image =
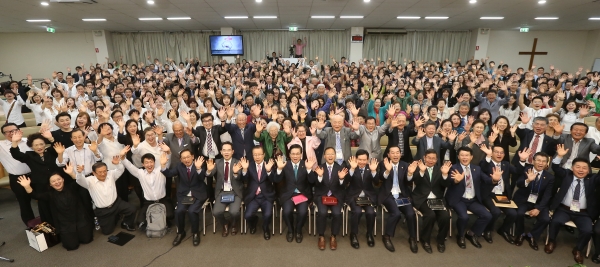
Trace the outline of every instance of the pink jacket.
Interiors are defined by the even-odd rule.
[[[316,136],[306,136],[305,140],[307,148],[303,147],[306,151],[306,153],[307,157],[311,158],[312,157],[316,159],[316,155],[314,150],[318,148],[321,142],[321,139]],[[298,144],[302,147],[302,143],[301,140],[297,137],[296,136],[293,140],[288,143],[288,149],[294,144]],[[307,159],[302,159],[305,160]],[[318,163],[318,158],[317,161]]]

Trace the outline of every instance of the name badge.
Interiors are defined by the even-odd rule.
[[[504,194],[503,193],[503,191],[501,187],[497,186],[493,188],[495,189],[493,190],[495,194],[500,195]]]
[[[210,159],[214,159],[215,157],[215,153],[214,152],[210,152],[208,156],[209,156]]]
[[[223,190],[227,192],[232,191],[232,188],[230,184],[224,184],[223,189]]]
[[[343,153],[341,149],[337,149],[336,152],[336,160],[341,159],[343,159]]]
[[[571,203],[570,208],[571,211],[576,212],[580,212],[580,205],[579,201],[575,200],[574,199]]]
[[[474,197],[473,190],[472,188],[466,188],[466,195],[468,198],[472,198]]]
[[[537,202],[538,195],[536,194],[530,194],[527,201],[534,204]]]
[[[400,194],[400,189],[397,187],[393,187],[392,190],[392,194]]]

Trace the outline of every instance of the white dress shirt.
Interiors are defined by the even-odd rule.
[[[103,161],[107,166],[108,170],[111,170],[116,169],[116,164],[115,166],[112,162],[112,158],[115,156],[119,155],[121,150],[124,148],[124,145],[119,143],[115,137],[112,141],[106,138],[103,138],[102,142],[98,144],[98,149],[101,153],[103,156]]]
[[[13,158],[10,152],[10,148],[12,147],[12,142],[8,140],[0,141],[0,162],[9,174],[16,175],[21,175],[26,174],[31,172],[30,168],[26,164],[16,160]],[[22,138],[22,139],[18,146],[21,152],[32,151],[32,149],[26,145],[26,138]]]
[[[577,185],[579,179],[580,189],[579,204],[579,208],[580,210],[585,209],[587,208],[587,204],[585,190],[584,179],[580,179],[574,176],[573,175],[574,178],[564,198],[561,203],[566,206],[569,207],[571,206],[573,200],[575,188]]]
[[[98,157],[95,156],[93,152],[89,148],[89,144],[84,144],[82,149],[78,150],[75,145],[66,148],[63,154],[63,161],[59,162],[57,157],[56,162],[57,166],[61,167],[66,165],[68,161],[72,163],[74,168],[79,165],[84,165],[84,174],[88,174],[92,173],[92,165],[99,161],[103,160],[102,154],[98,149]]]
[[[533,110],[535,109],[528,107],[524,107],[526,108],[521,111],[527,114],[531,120],[524,126],[528,129],[533,129],[532,125],[535,118],[538,117],[546,117],[547,114],[553,113],[552,108],[542,108],[537,110]]]
[[[140,169],[135,167],[129,160],[125,159],[121,162],[129,172],[135,177],[139,179],[142,188],[144,193],[144,198],[149,201],[158,201],[166,196],[166,190],[165,186],[166,182],[166,177],[162,174],[161,170],[160,165],[155,162],[155,167],[152,172],[148,173],[147,169]]]
[[[463,198],[467,199],[471,199],[475,197],[475,186],[473,183],[473,176],[471,170],[468,168],[471,166],[467,166],[460,164],[463,169],[463,173],[465,174],[464,180],[465,178],[465,191],[463,195]],[[470,193],[468,189],[467,191],[467,180],[466,182],[467,176],[467,168],[468,170],[470,175],[471,189],[472,189]]]
[[[111,205],[116,201],[117,197],[116,187],[115,182],[124,172],[124,168],[122,164],[119,164],[115,170],[108,171],[106,179],[102,182],[98,180],[94,175],[86,177],[81,173],[77,173],[76,180],[77,183],[88,190],[92,199],[94,203],[97,208],[105,208]]]
[[[15,125],[20,125],[24,123],[24,118],[21,112],[21,107],[26,104],[25,103],[21,97],[17,94],[14,100],[10,103],[4,99],[0,99],[0,106],[2,106],[3,111],[5,115],[8,114],[9,110],[14,102],[14,106],[7,119],[7,122],[11,122],[17,124]]]
[[[143,165],[141,161],[141,157],[146,154],[149,153],[153,154],[155,158],[155,160],[160,160],[162,152],[162,148],[158,144],[158,142],[156,142],[156,146],[152,146],[146,141],[142,141],[137,147],[131,147],[132,155],[132,162],[135,166],[139,168],[143,167]]]

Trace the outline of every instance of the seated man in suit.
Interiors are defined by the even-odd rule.
[[[274,178],[274,173],[272,169],[274,162],[272,159],[267,162],[264,161],[265,154],[263,146],[255,146],[252,150],[252,156],[255,161],[249,161],[245,158],[241,159],[242,167],[242,179],[247,185],[244,195],[244,202],[246,206],[246,210],[244,216],[250,226],[250,233],[255,234],[258,219],[256,213],[260,207],[263,214],[263,225],[264,239],[269,241],[270,237],[269,224],[272,215],[273,203],[276,197],[275,186],[273,182]]]
[[[550,156],[543,152],[538,152],[534,157],[534,164],[518,171],[517,190],[514,195],[513,200],[517,206],[517,216],[515,222],[515,229],[514,236],[518,237],[515,241],[516,246],[521,246],[524,239],[527,239],[529,246],[535,250],[538,250],[537,240],[545,229],[550,221],[549,212],[549,205],[553,190],[554,176],[544,169],[548,166],[550,160]],[[527,212],[529,212],[529,216],[537,219],[532,229],[529,233],[524,233],[524,220]],[[525,163],[529,157],[530,149],[519,152],[520,162],[521,166],[525,166]]]
[[[489,148],[483,144],[480,148],[486,155],[486,158],[481,161],[479,165],[484,173],[491,175],[495,166],[498,171],[502,171],[502,177],[497,184],[481,184],[482,204],[490,211],[492,218],[484,230],[483,237],[489,243],[493,243],[492,234],[496,221],[503,212],[506,216],[502,225],[497,231],[509,244],[514,244],[514,240],[509,233],[511,228],[515,222],[517,214],[516,209],[510,208],[497,208],[493,199],[497,196],[504,196],[511,200],[513,195],[513,188],[514,181],[521,172],[523,168],[521,165],[513,166],[507,161],[503,161],[505,154],[504,148],[500,146],[493,146]],[[513,179],[510,178],[512,174]]]
[[[444,141],[440,136],[436,135],[436,124],[432,121],[427,121],[423,127],[419,129],[416,136],[412,141],[413,145],[417,146],[417,152],[414,159],[423,159],[426,151],[432,149],[439,155],[442,148],[443,149],[449,149],[453,148],[454,142],[456,138],[456,132],[451,132],[448,137],[448,141]],[[439,167],[442,161],[437,161],[433,163]]]
[[[411,251],[415,253],[419,252],[416,240],[416,216],[412,204],[406,201],[410,196],[411,191],[406,185],[406,175],[408,164],[400,160],[401,157],[400,148],[396,147],[391,147],[387,156],[378,168],[379,175],[374,179],[377,184],[380,181],[384,182],[379,189],[378,202],[386,208],[389,212],[385,227],[385,233],[382,238],[385,248],[394,253],[395,249],[390,239],[394,235],[397,224],[400,219],[401,212],[405,215],[409,233],[409,242]]]
[[[449,184],[446,194],[446,199],[449,206],[453,208],[458,217],[457,224],[458,233],[457,236],[457,242],[460,248],[465,249],[466,247],[465,238],[469,240],[476,248],[482,248],[477,238],[481,236],[485,228],[493,217],[483,204],[483,200],[480,188],[482,183],[490,184],[498,182],[502,177],[502,172],[495,169],[491,177],[484,173],[478,165],[471,164],[473,156],[471,148],[465,147],[460,147],[457,152],[459,163],[452,166],[450,174],[452,180]],[[472,230],[466,231],[469,218],[466,210],[470,211],[478,217],[472,227]]]
[[[337,250],[337,244],[336,237],[339,232],[342,222],[342,208],[345,195],[345,188],[347,185],[346,175],[348,174],[348,170],[335,163],[336,153],[335,149],[331,147],[327,147],[324,152],[326,162],[315,169],[314,173],[309,176],[309,182],[315,185],[314,195],[316,196],[314,201],[318,209],[317,222],[316,228],[318,235],[318,246],[320,250],[325,250],[325,239],[324,235],[328,212],[330,208],[333,219],[331,227],[330,250]],[[323,198],[332,196],[338,201],[336,205],[323,203]]]
[[[349,183],[346,194],[346,202],[350,207],[352,212],[350,222],[350,236],[351,246],[356,249],[360,248],[357,236],[358,232],[358,227],[363,209],[366,215],[367,229],[367,243],[369,247],[373,247],[375,243],[373,236],[376,216],[377,198],[377,194],[373,184],[374,177],[377,177],[377,170],[378,162],[376,158],[371,158],[369,163],[369,153],[365,150],[359,149],[356,153],[356,157],[350,157],[349,162],[350,167],[349,174]],[[367,198],[371,201],[371,205],[367,205],[361,206],[357,205],[356,200],[358,197]]]
[[[537,117],[533,118],[533,125],[532,123],[533,130],[527,129],[527,124],[531,118],[523,112],[520,117],[521,123],[517,129],[515,134],[519,137],[520,143],[519,151],[523,151],[523,149],[528,148],[532,150],[529,158],[526,163],[532,165],[534,164],[533,157],[537,152],[545,152],[549,155],[554,155],[556,151],[556,141],[551,137],[545,135],[548,124],[548,118],[544,117]],[[516,166],[519,162],[517,157],[513,157],[512,164]]]
[[[175,211],[177,227],[177,234],[172,246],[178,246],[185,236],[185,215],[188,214],[191,224],[191,229],[193,237],[193,245],[198,246],[200,242],[199,227],[200,219],[199,214],[204,203],[208,197],[206,192],[205,173],[202,168],[204,162],[204,158],[200,157],[194,161],[193,152],[189,149],[184,149],[179,153],[181,163],[167,170],[167,162],[161,162],[161,169],[163,174],[167,177],[179,176],[180,178],[177,187],[177,206]]]
[[[436,239],[437,243],[437,249],[442,254],[445,250],[445,242],[450,226],[450,215],[448,210],[432,210],[428,204],[428,200],[435,199],[442,199],[446,188],[450,180],[447,179],[449,171],[451,167],[451,162],[446,162],[441,168],[435,164],[438,160],[438,154],[434,149],[429,149],[424,152],[423,160],[413,162],[408,168],[407,180],[414,182],[415,186],[412,193],[413,202],[415,206],[423,215],[423,226],[420,235],[423,248],[427,253],[432,253],[432,249],[430,243],[431,233],[437,220],[439,231]]]
[[[170,153],[177,156],[170,158],[172,166],[176,166],[180,163],[178,155],[184,149],[193,149],[192,145],[197,143],[198,139],[194,136],[191,129],[186,127],[179,121],[175,121],[172,126],[173,133],[167,133],[164,139],[164,143],[170,148]],[[165,185],[166,191],[166,196],[169,197],[171,196],[171,189],[173,177],[167,177]],[[142,161],[143,164],[143,158]]]
[[[572,252],[574,256],[574,260],[579,264],[583,263],[583,252],[592,235],[593,219],[597,218],[598,214],[597,209],[597,199],[595,193],[600,180],[597,175],[590,176],[590,163],[586,159],[580,158],[573,159],[571,171],[560,167],[560,162],[567,152],[563,145],[557,145],[557,155],[552,162],[552,167],[555,173],[556,177],[563,177],[559,190],[554,197],[550,209],[554,211],[553,217],[549,227],[549,240],[545,247],[545,252],[549,254],[553,252],[556,246],[556,240],[560,227],[569,221],[573,221],[580,233],[575,247]]]
[[[244,185],[240,173],[242,166],[239,160],[232,158],[234,150],[231,142],[224,142],[221,151],[222,159],[212,160],[207,160],[207,178],[209,181],[216,180],[215,193],[215,200],[212,211],[213,215],[222,226],[222,236],[227,238],[230,228],[232,236],[237,234],[237,221],[240,217],[240,209],[242,198],[242,192]],[[224,214],[227,206],[229,206],[230,221],[227,221]],[[233,201],[224,199],[230,198],[233,194]]]
[[[288,242],[292,242],[295,233],[296,242],[301,244],[303,237],[302,230],[308,210],[308,205],[312,198],[312,189],[308,177],[311,172],[313,166],[316,162],[316,158],[307,159],[305,162],[301,161],[302,157],[302,147],[299,145],[294,145],[290,147],[290,160],[284,162],[282,156],[279,156],[276,161],[277,165],[277,171],[274,182],[281,183],[281,187],[279,199],[283,209],[282,217],[288,228],[286,239]],[[296,208],[297,213],[295,228],[292,223],[293,219],[293,212]]]

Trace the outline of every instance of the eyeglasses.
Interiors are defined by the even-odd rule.
[[[12,129],[14,130],[5,131],[2,133],[6,135],[7,134],[12,134],[19,131],[19,129]]]

